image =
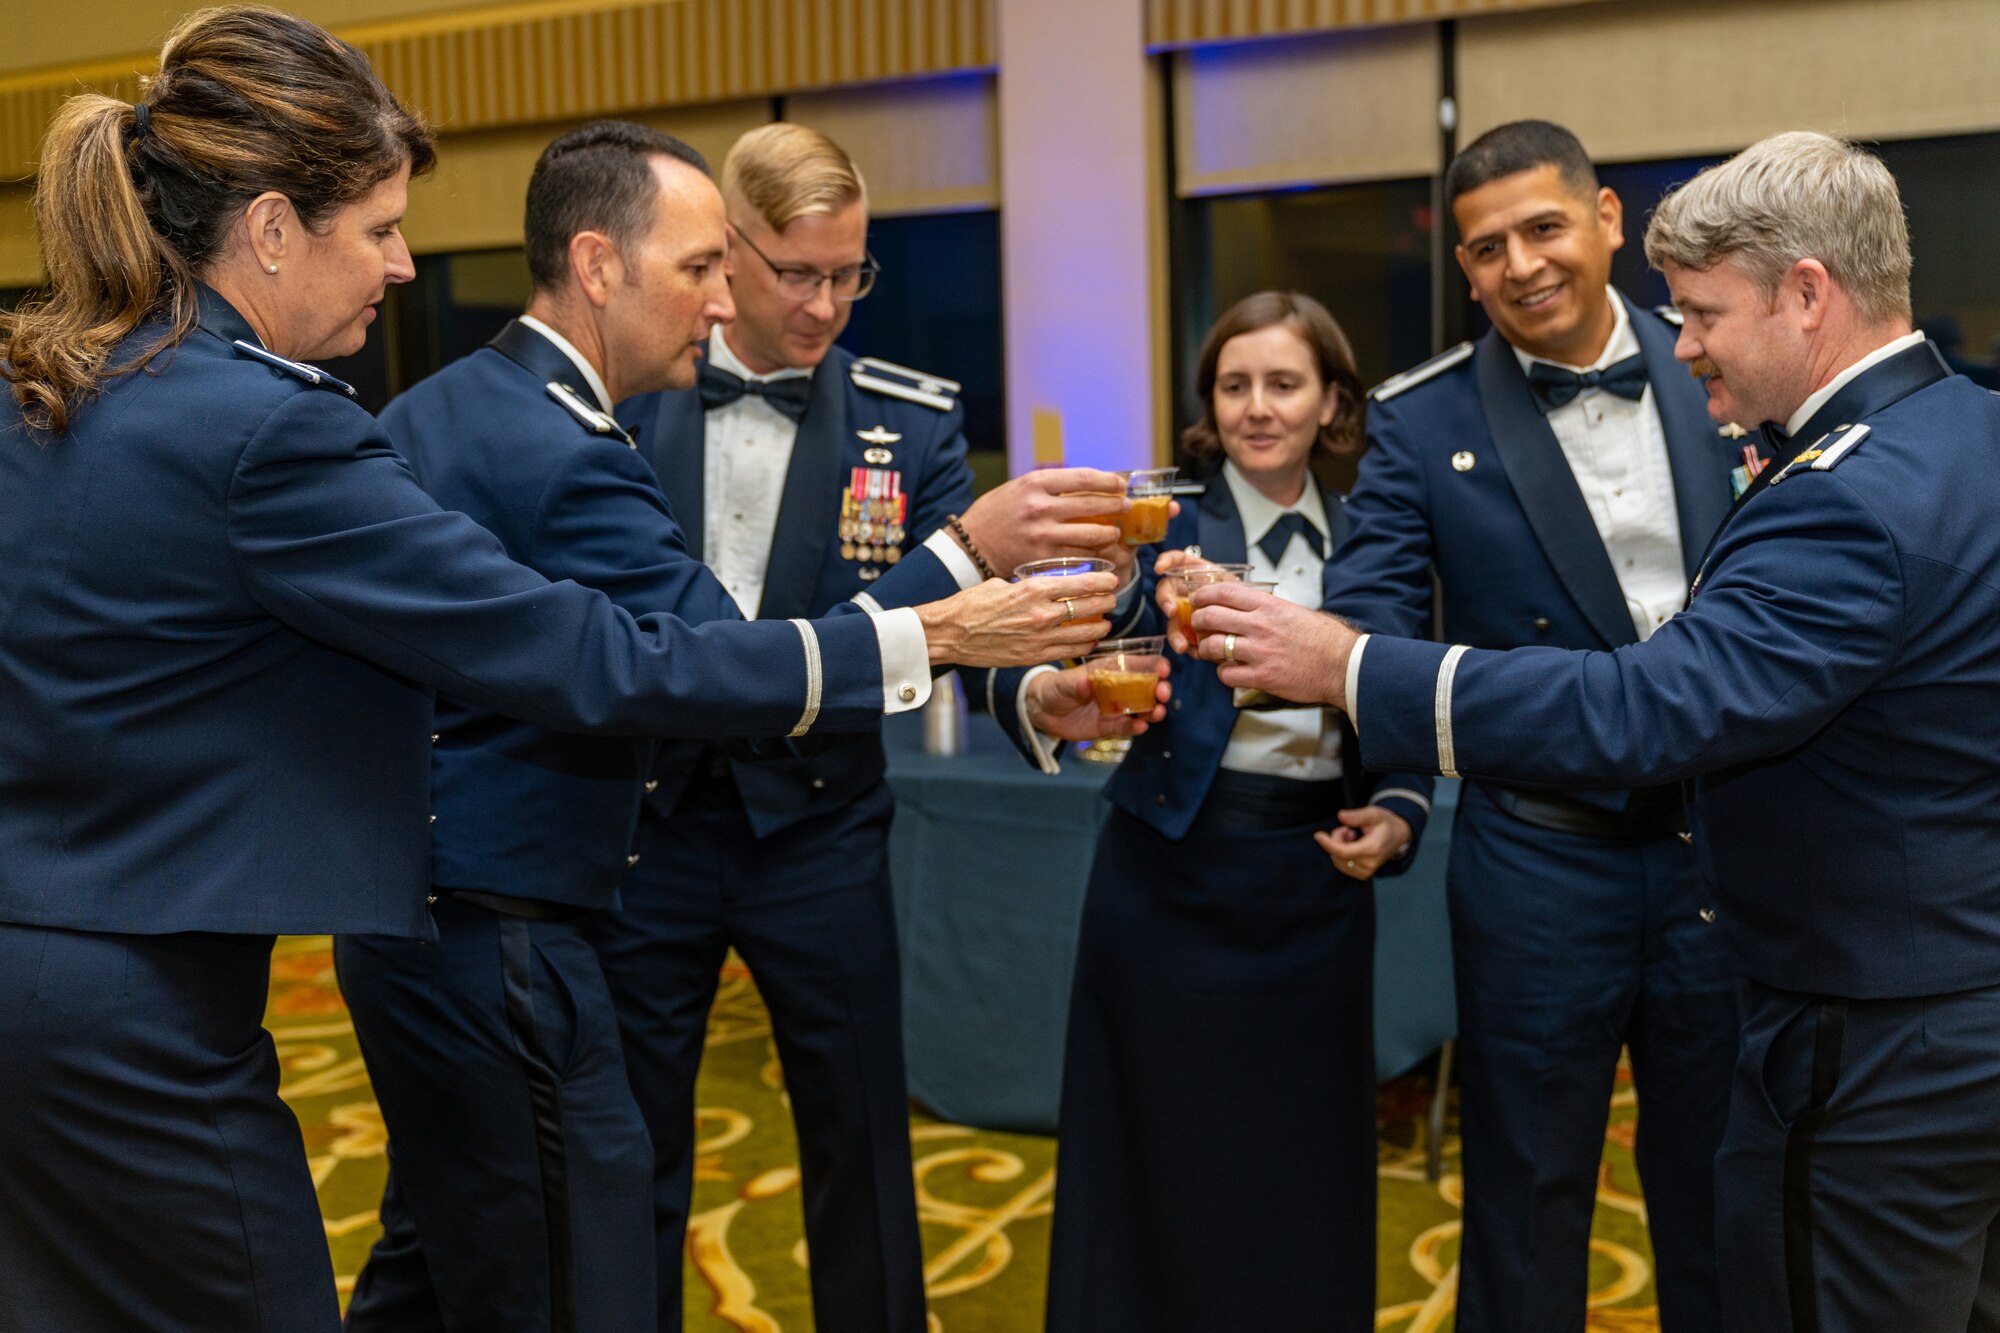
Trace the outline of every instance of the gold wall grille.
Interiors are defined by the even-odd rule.
[[[1153,50],[1347,28],[1428,21],[1597,2],[1593,0],[1147,0],[1146,42]]]
[[[402,19],[340,30],[369,56],[389,86],[447,133],[529,124],[994,67],[996,0],[650,0],[639,4],[518,7],[483,22],[469,22],[467,13]],[[0,77],[0,178],[32,174],[44,128],[63,98],[90,88],[131,100],[153,56],[135,55],[125,59]]]

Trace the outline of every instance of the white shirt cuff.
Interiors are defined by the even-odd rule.
[[[941,528],[932,532],[922,545],[934,553],[953,577],[961,591],[976,586],[984,581],[970,557],[946,529]]]
[[[920,618],[913,608],[897,608],[868,615],[876,633],[881,656],[884,715],[894,715],[922,706],[929,698],[932,686],[927,639]]]
[[[1371,635],[1363,634],[1355,642],[1351,649],[1346,671],[1345,688],[1345,711],[1357,736],[1359,731],[1358,716],[1358,686],[1363,652]]]
[[[1045,774],[1054,775],[1060,771],[1056,755],[1060,742],[1057,738],[1049,737],[1036,730],[1031,724],[1027,700],[1028,684],[1039,675],[1052,672],[1056,669],[1045,664],[1033,667],[1026,672],[1017,691],[1016,704],[1019,733],[1030,750],[1037,767]]]

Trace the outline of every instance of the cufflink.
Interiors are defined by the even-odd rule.
[[[897,694],[901,702],[908,703],[914,702],[917,692],[914,686],[906,683],[899,687]]]

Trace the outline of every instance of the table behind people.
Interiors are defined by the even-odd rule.
[[[1489,332],[1375,388],[1370,398],[1369,443],[1349,505],[1355,531],[1338,555],[1328,606],[1368,628],[1413,637],[1431,632],[1434,596],[1446,639],[1498,649],[1533,644],[1604,651],[1645,638],[1682,606],[1688,581],[1730,501],[1729,477],[1742,449],[1707,418],[1700,388],[1673,359],[1679,315],[1643,309],[1607,288],[1612,253],[1623,243],[1622,208],[1567,130],[1533,120],[1500,126],[1464,149],[1446,177],[1464,273],[1494,324]],[[1629,1047],[1644,1115],[1636,1150],[1659,1266],[1660,1308],[1666,1333],[1710,1329],[1717,1320],[1709,1165],[1723,1130],[1735,1019],[1732,970],[1686,846],[1679,791],[1578,785],[1556,790],[1473,780],[1461,796],[1449,875],[1459,1033],[1466,1211],[1457,1320],[1466,1333],[1572,1327],[1584,1318],[1601,1136],[1620,1047]]]
[[[318,1206],[262,1018],[274,932],[367,931],[424,937],[431,692],[438,687],[543,725],[587,732],[781,734],[798,723],[808,696],[806,645],[794,627],[639,623],[602,595],[510,563],[490,533],[432,503],[342,384],[296,359],[357,351],[385,286],[414,276],[399,230],[409,176],[433,161],[429,134],[393,100],[358,52],[310,24],[265,8],[219,8],[192,15],[171,34],[138,106],[82,95],[57,112],[42,151],[37,228],[53,290],[7,319],[1,364],[12,391],[0,434],[0,861],[0,1174],[0,1324],[23,1329],[337,1330],[340,1319]],[[821,638],[820,726],[875,728],[883,705],[871,626],[859,619]]]
[[[2000,400],[1956,375],[1910,326],[1908,233],[1894,178],[1866,152],[1819,134],[1780,134],[1701,174],[1656,209],[1646,247],[1689,319],[1676,350],[1705,379],[1713,418],[1764,423],[1792,439],[1722,526],[1685,610],[1648,641],[1608,654],[1521,648],[1509,653],[1356,635],[1328,617],[1305,622],[1278,605],[1198,608],[1196,621],[1244,633],[1235,683],[1343,700],[1369,757],[1544,784],[1692,779],[1693,840],[1749,982],[1728,1129],[1716,1169],[1725,1330],[1957,1330],[1986,1327],[2000,1302],[1991,1254],[2000,1159],[1990,1128],[2000,1076],[2000,811],[1992,753],[2000,716],[2000,481],[1987,463],[2000,449]]]

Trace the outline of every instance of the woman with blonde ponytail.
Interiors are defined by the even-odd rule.
[[[399,228],[410,178],[433,163],[430,134],[377,80],[361,53],[311,24],[270,9],[234,5],[193,14],[173,32],[137,106],[86,95],[62,107],[45,141],[36,201],[49,292],[0,324],[0,729],[0,1331],[43,1333],[337,1333],[340,1323],[328,1251],[297,1124],[276,1094],[280,1070],[262,1018],[274,934],[326,932],[436,938],[428,906],[428,782],[435,691],[560,732],[691,737],[783,735],[805,720],[838,731],[875,727],[883,707],[882,654],[869,616],[706,626],[626,615],[599,593],[519,567],[471,518],[438,510],[344,385],[306,362],[358,351],[386,286],[414,276]]]

